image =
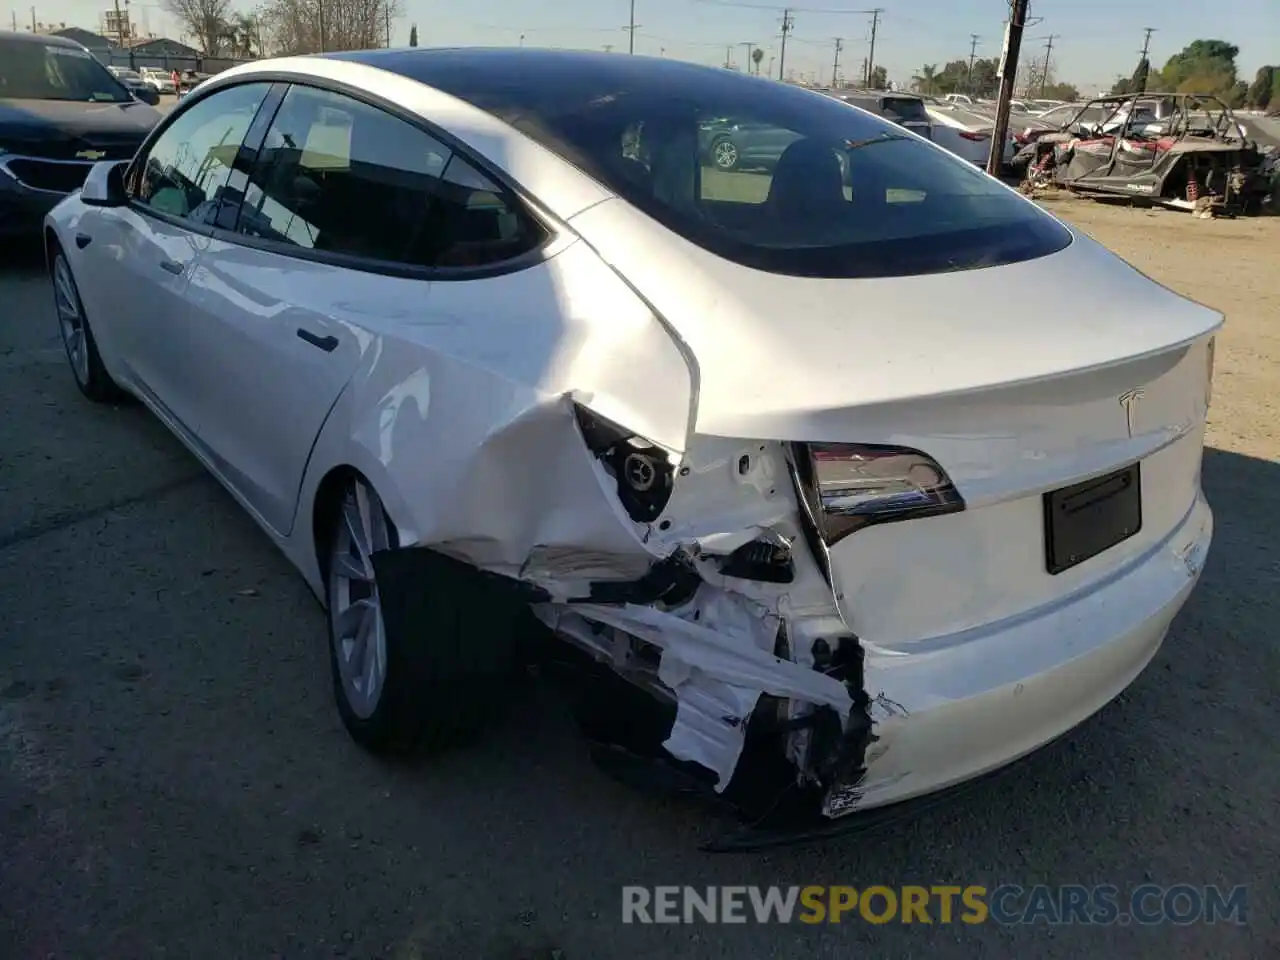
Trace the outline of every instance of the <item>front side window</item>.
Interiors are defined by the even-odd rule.
[[[115,77],[86,49],[76,46],[36,42],[32,40],[0,38],[0,99],[16,99],[122,103],[131,102],[133,98]]]
[[[132,178],[131,189],[135,202],[153,211],[208,226],[214,223],[237,154],[244,138],[269,89],[269,84],[253,83],[233,87],[210,95],[183,112],[154,142]]]
[[[379,261],[420,266],[479,266],[508,259],[528,250],[535,241],[528,219],[503,191],[447,147],[414,126],[375,107],[330,91],[297,86],[290,88],[270,128],[251,177],[237,227],[243,234],[307,249]]]
[[[432,77],[432,83],[493,113],[551,148],[668,228],[717,255],[746,266],[786,275],[820,277],[892,276],[968,269],[1021,261],[1053,253],[1071,243],[1070,231],[983,172],[879,118],[855,111],[835,99],[791,87],[691,68],[682,83],[623,64],[571,85],[510,84],[478,72]]]

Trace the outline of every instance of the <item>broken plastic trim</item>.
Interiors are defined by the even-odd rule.
[[[872,525],[953,513],[965,509],[965,502],[941,466],[925,453],[908,448],[872,445],[806,443],[793,445],[793,458],[801,496],[824,544],[828,547],[859,530]]]

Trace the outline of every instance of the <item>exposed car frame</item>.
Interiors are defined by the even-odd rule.
[[[1029,191],[1050,184],[1084,195],[1119,196],[1144,199],[1179,209],[1201,211],[1208,209],[1225,214],[1257,213],[1268,190],[1263,168],[1263,156],[1229,107],[1215,94],[1145,93],[1097,98],[1087,102],[1057,132],[1041,134],[1015,157],[1015,165],[1025,165],[1024,189]],[[1090,109],[1102,109],[1104,119],[1095,123],[1080,123],[1081,116]]]

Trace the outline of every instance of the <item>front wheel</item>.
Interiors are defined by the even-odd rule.
[[[62,250],[55,254],[52,271],[55,305],[60,335],[77,387],[84,396],[92,401],[102,403],[119,401],[124,395],[105,369],[69,264]]]

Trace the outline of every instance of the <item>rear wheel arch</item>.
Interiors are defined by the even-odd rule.
[[[348,464],[340,464],[329,469],[319,482],[312,502],[311,519],[313,547],[322,578],[327,577],[328,569],[329,540],[333,533],[332,526],[338,513],[343,497],[353,481],[361,481],[377,491],[376,487],[356,468]]]

